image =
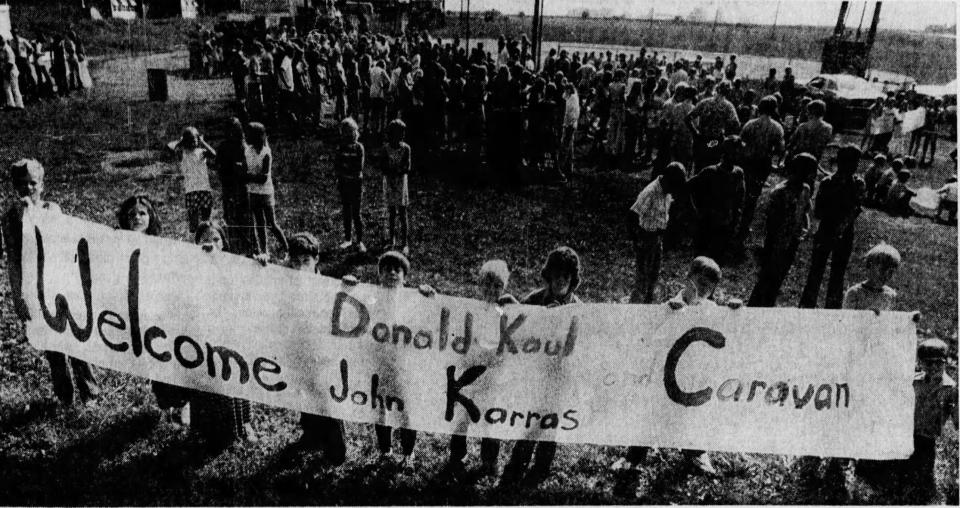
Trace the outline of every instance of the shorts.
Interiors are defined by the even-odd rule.
[[[185,200],[188,217],[189,229],[191,233],[195,232],[200,223],[209,221],[211,216],[212,204],[212,193],[209,191],[192,191],[185,194]]]

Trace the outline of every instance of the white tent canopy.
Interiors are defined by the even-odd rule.
[[[955,79],[949,83],[942,85],[917,85],[914,90],[920,94],[932,97],[940,97],[950,95],[956,96],[958,93],[958,81]]]

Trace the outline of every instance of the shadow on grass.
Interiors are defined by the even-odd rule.
[[[20,428],[31,424],[37,421],[47,419],[56,415],[58,403],[54,400],[50,399],[35,398],[28,400],[25,404],[12,407],[5,407],[0,410],[0,434],[5,434],[13,432]]]

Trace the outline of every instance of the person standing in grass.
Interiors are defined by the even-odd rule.
[[[799,304],[800,308],[816,308],[822,280],[828,258],[832,257],[831,271],[827,289],[825,308],[832,309],[840,308],[842,302],[845,273],[853,245],[856,219],[860,216],[865,186],[863,180],[855,174],[861,155],[860,149],[853,145],[847,144],[840,149],[837,156],[837,171],[820,183],[814,208],[814,215],[820,222],[814,237],[809,272]]]
[[[365,150],[359,139],[359,127],[353,118],[348,117],[340,123],[340,143],[337,149],[334,160],[334,167],[337,177],[337,184],[341,198],[342,210],[342,218],[344,226],[344,241],[338,248],[343,249],[354,247],[361,253],[366,253],[366,248],[363,242],[363,225],[361,215],[363,180],[363,171],[365,159]],[[354,232],[357,240],[354,244]],[[398,148],[398,153],[403,150]]]
[[[332,465],[340,465],[345,461],[346,455],[345,434],[343,422],[334,418],[302,412],[300,419],[302,434],[298,444],[301,448],[312,449],[317,448],[322,450],[324,461]],[[309,233],[300,232],[294,235],[289,241],[289,267],[295,270],[316,275],[320,249],[320,243],[315,236]]]
[[[722,157],[720,163],[705,168],[689,180],[687,184],[692,196],[698,219],[698,232],[696,242],[696,253],[707,255],[713,259],[720,260],[725,257],[741,215],[745,191],[743,170],[735,164],[743,147],[739,136],[729,136],[721,143]]]
[[[811,154],[801,153],[792,158],[787,166],[788,179],[772,190],[769,196],[766,215],[765,232],[765,239],[759,263],[760,269],[757,280],[748,302],[749,307],[775,307],[782,285],[792,266],[800,243],[808,231],[810,224],[809,214],[812,191],[807,183],[817,172],[817,163]]]
[[[686,181],[686,170],[680,162],[672,162],[666,168],[663,175],[658,176],[641,191],[630,209],[638,217],[631,217],[631,229],[633,233],[636,258],[636,283],[630,298],[630,303],[653,304],[654,292],[660,275],[663,251],[663,236],[669,224],[669,213],[674,195],[681,191]]]
[[[268,143],[264,125],[258,122],[248,124],[249,143],[245,148],[245,156],[248,180],[247,189],[254,229],[257,253],[269,256],[269,243],[267,235],[267,228],[271,231],[285,253],[287,249],[287,242],[283,231],[276,222],[275,205],[275,193],[272,175],[273,158],[271,149]]]
[[[209,445],[214,448],[221,449],[240,439],[256,443],[257,437],[251,424],[251,404],[249,400],[230,397],[218,393],[196,390],[191,390],[189,398],[191,402],[191,429]],[[205,222],[197,226],[194,241],[204,252],[212,254],[229,249],[228,239],[221,227]]]
[[[173,148],[177,155],[179,169],[184,181],[185,202],[186,206],[189,232],[194,233],[201,222],[208,222],[211,216],[212,208],[212,191],[209,180],[207,160],[216,157],[216,151],[205,141],[196,128],[191,126],[184,129],[181,139],[175,144]]]
[[[19,83],[20,72],[16,64],[16,56],[13,48],[10,43],[0,36],[0,81],[2,83],[5,99],[5,107],[13,109],[23,109],[24,105]]]
[[[37,161],[32,159],[21,159],[10,166],[10,179],[17,197],[3,217],[3,243],[6,249],[6,265],[11,288],[11,297],[15,313],[21,321],[26,322],[32,318],[22,293],[22,233],[24,213],[31,208],[60,213],[60,207],[56,204],[42,199],[45,173],[43,166]],[[97,399],[100,393],[96,372],[88,363],[65,355],[59,352],[47,351],[45,355],[50,366],[50,371],[54,394],[64,407],[73,405],[75,390],[81,402],[87,403]]]
[[[865,204],[873,204],[874,200],[873,197],[878,184],[886,169],[887,163],[887,157],[883,154],[875,154],[871,165],[864,174],[865,192]]]
[[[411,147],[404,141],[406,125],[402,120],[396,119],[388,124],[387,131],[388,141],[383,145],[380,165],[383,176],[383,190],[389,216],[390,249],[400,249],[405,255],[409,255],[408,219],[407,210],[409,203],[408,176],[411,169]],[[397,224],[399,220],[400,235],[397,235]]]
[[[228,248],[230,252],[245,256],[251,253],[250,228],[252,224],[250,216],[250,204],[247,189],[246,144],[243,123],[234,116],[228,122],[226,138],[218,147],[214,166],[220,178],[223,216],[226,226]]]
[[[513,295],[506,291],[509,282],[510,272],[506,262],[502,260],[491,260],[486,262],[480,267],[479,279],[483,300],[487,305],[500,307],[520,303]],[[466,455],[466,434],[455,434],[451,437],[449,459],[447,468],[450,475],[455,478],[464,471],[463,459]],[[500,441],[492,438],[482,438],[480,446],[481,462],[481,473],[485,475],[496,475],[498,458],[500,447]]]
[[[833,126],[823,120],[826,110],[826,104],[821,100],[814,100],[809,103],[806,108],[808,119],[797,127],[790,139],[788,147],[788,157],[805,152],[814,156],[818,162],[822,160],[823,153],[833,137]]]
[[[562,246],[550,252],[540,274],[545,286],[525,296],[521,304],[550,307],[581,303],[575,292],[580,283],[580,258],[571,247]],[[532,485],[538,485],[547,477],[556,453],[557,443],[552,441],[517,440],[515,444],[509,461],[505,467],[501,479],[501,485],[512,485],[523,480]],[[531,458],[534,458],[534,465],[528,470]]]
[[[403,288],[411,266],[407,257],[398,251],[389,251],[380,256],[378,263],[378,269],[380,286],[390,290],[395,290]],[[417,431],[406,428],[399,428],[398,432],[402,456],[400,462],[406,468],[412,468],[415,462],[415,446],[417,438]],[[375,429],[376,442],[382,458],[388,460],[393,460],[392,443],[393,428],[389,426],[376,424]],[[418,289],[422,296],[433,297],[436,293],[433,288],[427,285],[421,285]],[[348,286],[355,286],[359,281],[349,274],[342,279],[344,284]]]
[[[777,102],[774,97],[768,96],[761,99],[758,108],[758,117],[747,122],[740,134],[744,147],[745,199],[736,238],[737,247],[742,250],[751,230],[756,205],[772,169],[774,159],[783,156],[785,147],[783,126],[771,118],[777,113]]]
[[[703,99],[688,113],[684,121],[697,142],[694,148],[694,154],[696,167],[695,171],[699,171],[708,164],[708,155],[707,147],[710,141],[720,141],[728,134],[739,134],[741,127],[735,106],[727,99],[730,92],[730,84],[725,82],[720,82],[716,87],[714,95]],[[697,125],[693,125],[696,120]]]
[[[120,206],[117,213],[119,229],[158,237],[162,231],[162,223],[151,200],[146,195],[137,195],[127,198]],[[152,380],[151,387],[159,408],[163,411],[167,421],[177,426],[186,426],[190,424],[189,390],[178,386]]]

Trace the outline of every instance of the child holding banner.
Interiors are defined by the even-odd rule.
[[[28,321],[32,318],[22,295],[22,239],[23,215],[28,206],[59,213],[60,209],[58,204],[42,200],[44,174],[44,167],[37,161],[32,159],[23,159],[14,163],[10,169],[10,177],[18,199],[11,206],[3,217],[2,233],[7,257],[6,262],[15,312],[21,321]],[[89,364],[58,352],[48,351],[45,355],[50,365],[51,377],[54,393],[64,406],[72,406],[74,399],[74,385],[81,401],[86,402],[94,400],[99,396],[100,390],[95,372]]]
[[[389,251],[380,256],[378,263],[378,271],[381,286],[389,289],[398,289],[403,287],[411,266],[406,256],[396,251]],[[409,468],[413,466],[415,459],[414,449],[417,437],[417,431],[401,427],[398,432],[403,457],[401,460],[405,467]],[[376,424],[375,431],[377,446],[384,459],[392,458],[392,440],[393,428],[389,426]],[[421,285],[418,289],[423,296],[432,297],[437,292],[429,285]],[[342,278],[345,285],[355,285],[359,282],[354,276],[349,275]]]
[[[160,236],[162,229],[162,224],[151,200],[146,195],[136,195],[128,198],[120,205],[117,215],[119,229],[141,233],[151,236]],[[151,387],[160,409],[164,411],[167,420],[176,425],[189,425],[190,421],[189,402],[189,393],[187,389],[157,381],[151,381]]]
[[[580,283],[580,260],[578,255],[571,247],[561,246],[550,252],[541,271],[544,287],[533,292],[523,299],[522,304],[549,307],[581,303],[575,292]],[[510,460],[505,467],[501,480],[501,485],[510,485],[518,482],[526,475],[525,480],[532,485],[538,485],[546,478],[556,453],[557,446],[556,442],[544,441],[518,440],[514,446]],[[535,452],[536,455],[533,466],[528,473],[527,468]]]
[[[479,279],[483,299],[487,304],[501,306],[520,303],[515,297],[506,291],[509,280],[510,273],[506,262],[498,259],[485,262],[480,268]],[[450,455],[447,469],[450,474],[455,477],[464,471],[463,460],[466,454],[466,435],[453,434],[450,441]],[[500,441],[492,438],[481,438],[481,459],[482,463],[481,472],[485,475],[492,475],[496,473],[498,457],[500,448]]]
[[[228,397],[217,393],[196,390],[191,392],[191,429],[209,444],[218,448],[224,448],[240,438],[255,443],[257,439],[251,424],[251,402],[244,399]],[[202,250],[209,253],[229,250],[228,238],[221,227],[205,221],[196,228],[195,243],[201,246]]]
[[[344,426],[342,421],[328,417],[301,412],[300,423],[302,434],[298,443],[300,447],[310,449],[319,448],[323,453],[323,460],[332,465],[340,465],[345,461],[346,455]],[[319,242],[313,234],[302,232],[293,236],[289,242],[289,267],[295,270],[316,274],[320,248]]]
[[[856,473],[862,479],[886,492],[882,499],[889,502],[889,494],[895,493],[901,498],[893,503],[902,502],[908,504],[925,503],[937,497],[935,471],[937,448],[936,443],[947,420],[952,420],[954,428],[958,429],[958,391],[956,382],[944,371],[949,348],[945,342],[939,339],[927,339],[920,343],[917,350],[918,368],[913,384],[915,395],[914,430],[914,452],[907,460],[877,461],[862,460],[857,462]]]

